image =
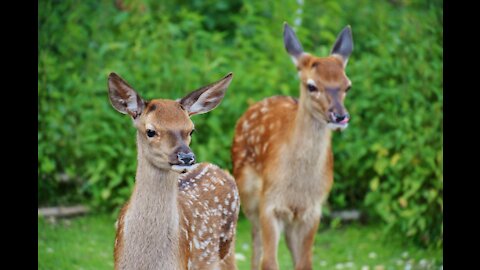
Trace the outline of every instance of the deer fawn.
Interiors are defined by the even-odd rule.
[[[252,269],[278,269],[277,257],[277,248],[281,231],[285,231],[286,241],[294,262],[295,269],[312,269],[312,247],[321,215],[321,205],[326,200],[333,182],[333,160],[330,129],[344,129],[348,126],[349,116],[343,104],[345,96],[351,85],[344,70],[353,48],[351,30],[348,25],[339,35],[329,57],[316,57],[304,52],[293,30],[285,22],[284,27],[284,44],[298,70],[300,79],[300,98],[277,96],[267,98],[251,106],[237,122],[232,149],[233,171],[239,190],[243,211],[252,224],[253,252],[251,263]]]
[[[215,108],[221,101],[232,78],[231,72],[221,80],[196,90],[178,101],[159,99],[145,101],[122,79],[114,73],[110,73],[108,80],[109,96],[112,105],[119,112],[130,115],[137,130],[136,136],[138,154],[135,187],[129,200],[121,210],[118,218],[114,252],[115,269],[236,269],[234,246],[234,239],[239,207],[239,198],[235,181],[229,173],[212,164],[206,163],[195,164],[195,157],[189,146],[194,128],[190,116],[207,112]]]

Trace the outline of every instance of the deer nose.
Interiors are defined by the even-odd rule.
[[[348,113],[344,114],[340,114],[333,112],[331,113],[332,119],[335,123],[347,123],[349,121],[350,117],[350,115]]]
[[[194,154],[190,152],[191,153],[185,153],[181,152],[177,154],[178,160],[179,160],[181,164],[190,165],[194,164],[195,162],[195,158]]]

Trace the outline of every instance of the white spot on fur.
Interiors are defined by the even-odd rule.
[[[269,145],[269,143],[267,142],[263,145],[262,150],[264,154],[266,152]]]
[[[258,133],[259,131],[260,135],[261,133],[262,135],[265,130],[265,127],[262,125],[260,125]]]
[[[246,120],[245,120],[242,125],[242,126],[244,132],[248,130],[250,126],[249,125],[248,121]]]
[[[195,236],[193,239],[194,246],[196,249],[200,249],[200,244]]]

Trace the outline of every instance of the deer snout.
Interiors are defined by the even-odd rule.
[[[333,123],[344,124],[348,123],[350,119],[350,115],[349,114],[345,112],[346,113],[341,113],[331,112],[330,115],[331,120]]]
[[[187,153],[181,152],[177,154],[178,161],[183,165],[191,165],[195,163],[195,155],[191,152]]]

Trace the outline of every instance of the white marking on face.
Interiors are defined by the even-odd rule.
[[[307,85],[311,85],[317,87],[315,81],[313,79],[309,78],[307,81]]]
[[[146,129],[149,130],[155,130],[154,126],[152,124],[148,123],[146,125]]]
[[[348,123],[346,124],[329,123],[327,124],[327,128],[329,128],[333,130],[342,130],[342,131],[348,127]]]
[[[185,166],[174,165],[170,168],[172,168],[172,170],[180,173],[184,173],[190,171],[194,169],[199,165],[197,164],[193,164],[195,165]]]

